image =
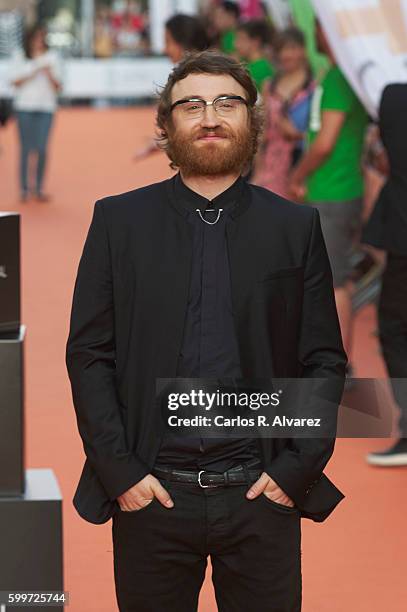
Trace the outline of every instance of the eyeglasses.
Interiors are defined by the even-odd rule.
[[[200,98],[191,98],[178,100],[171,105],[170,112],[176,107],[179,106],[180,110],[185,117],[197,117],[203,115],[206,107],[212,105],[216,113],[220,116],[224,116],[233,115],[243,104],[247,106],[248,102],[243,97],[236,95],[225,96],[219,96],[211,102],[206,101]]]

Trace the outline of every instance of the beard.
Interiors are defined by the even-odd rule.
[[[202,129],[194,135],[179,133],[173,128],[168,134],[167,154],[175,166],[181,169],[184,176],[212,176],[223,175],[242,171],[249,166],[254,154],[250,127],[246,126],[238,131],[233,132],[218,128],[212,129],[208,128]],[[217,140],[213,142],[207,141],[198,144],[198,139],[208,134],[220,136],[224,140]]]

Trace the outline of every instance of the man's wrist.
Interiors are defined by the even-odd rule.
[[[306,495],[306,486],[302,486],[301,483],[295,483],[291,480],[283,475],[283,470],[280,470],[278,465],[274,465],[271,462],[263,467],[264,471],[297,506],[299,506],[304,502]]]
[[[143,478],[150,472],[150,467],[142,460],[132,454],[125,460],[124,456],[120,462],[110,462],[108,466],[95,465],[95,469],[103,486],[110,500],[113,501],[122,494],[128,490]]]

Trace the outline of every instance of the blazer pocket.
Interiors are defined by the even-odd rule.
[[[263,283],[272,280],[282,278],[295,276],[299,278],[302,277],[304,270],[303,266],[298,266],[300,267],[295,267],[282,269],[271,272],[261,279],[256,282]]]

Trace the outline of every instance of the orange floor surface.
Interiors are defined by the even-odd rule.
[[[21,212],[22,264],[22,321],[27,327],[26,352],[26,468],[53,468],[63,493],[64,563],[65,590],[70,594],[69,612],[114,612],[117,608],[114,591],[111,522],[101,526],[91,525],[80,518],[73,507],[72,500],[84,459],[81,442],[78,434],[64,359],[73,287],[78,262],[96,199],[165,179],[172,174],[166,157],[161,152],[138,163],[132,161],[132,153],[147,141],[153,132],[154,114],[151,108],[95,110],[78,108],[60,110],[54,123],[50,144],[46,189],[54,197],[51,203],[19,203],[17,173],[18,147],[15,124],[11,122],[0,133],[0,209]],[[340,439],[326,472],[347,497],[325,523],[318,524],[302,520],[303,612],[405,612],[407,608],[407,468],[380,469],[367,466],[364,459],[366,452],[386,446],[390,440]],[[356,318],[353,357],[357,376],[384,376],[385,372],[374,332],[376,327],[374,307],[366,307]],[[216,612],[216,606],[211,582],[209,565],[200,600],[199,612]]]

